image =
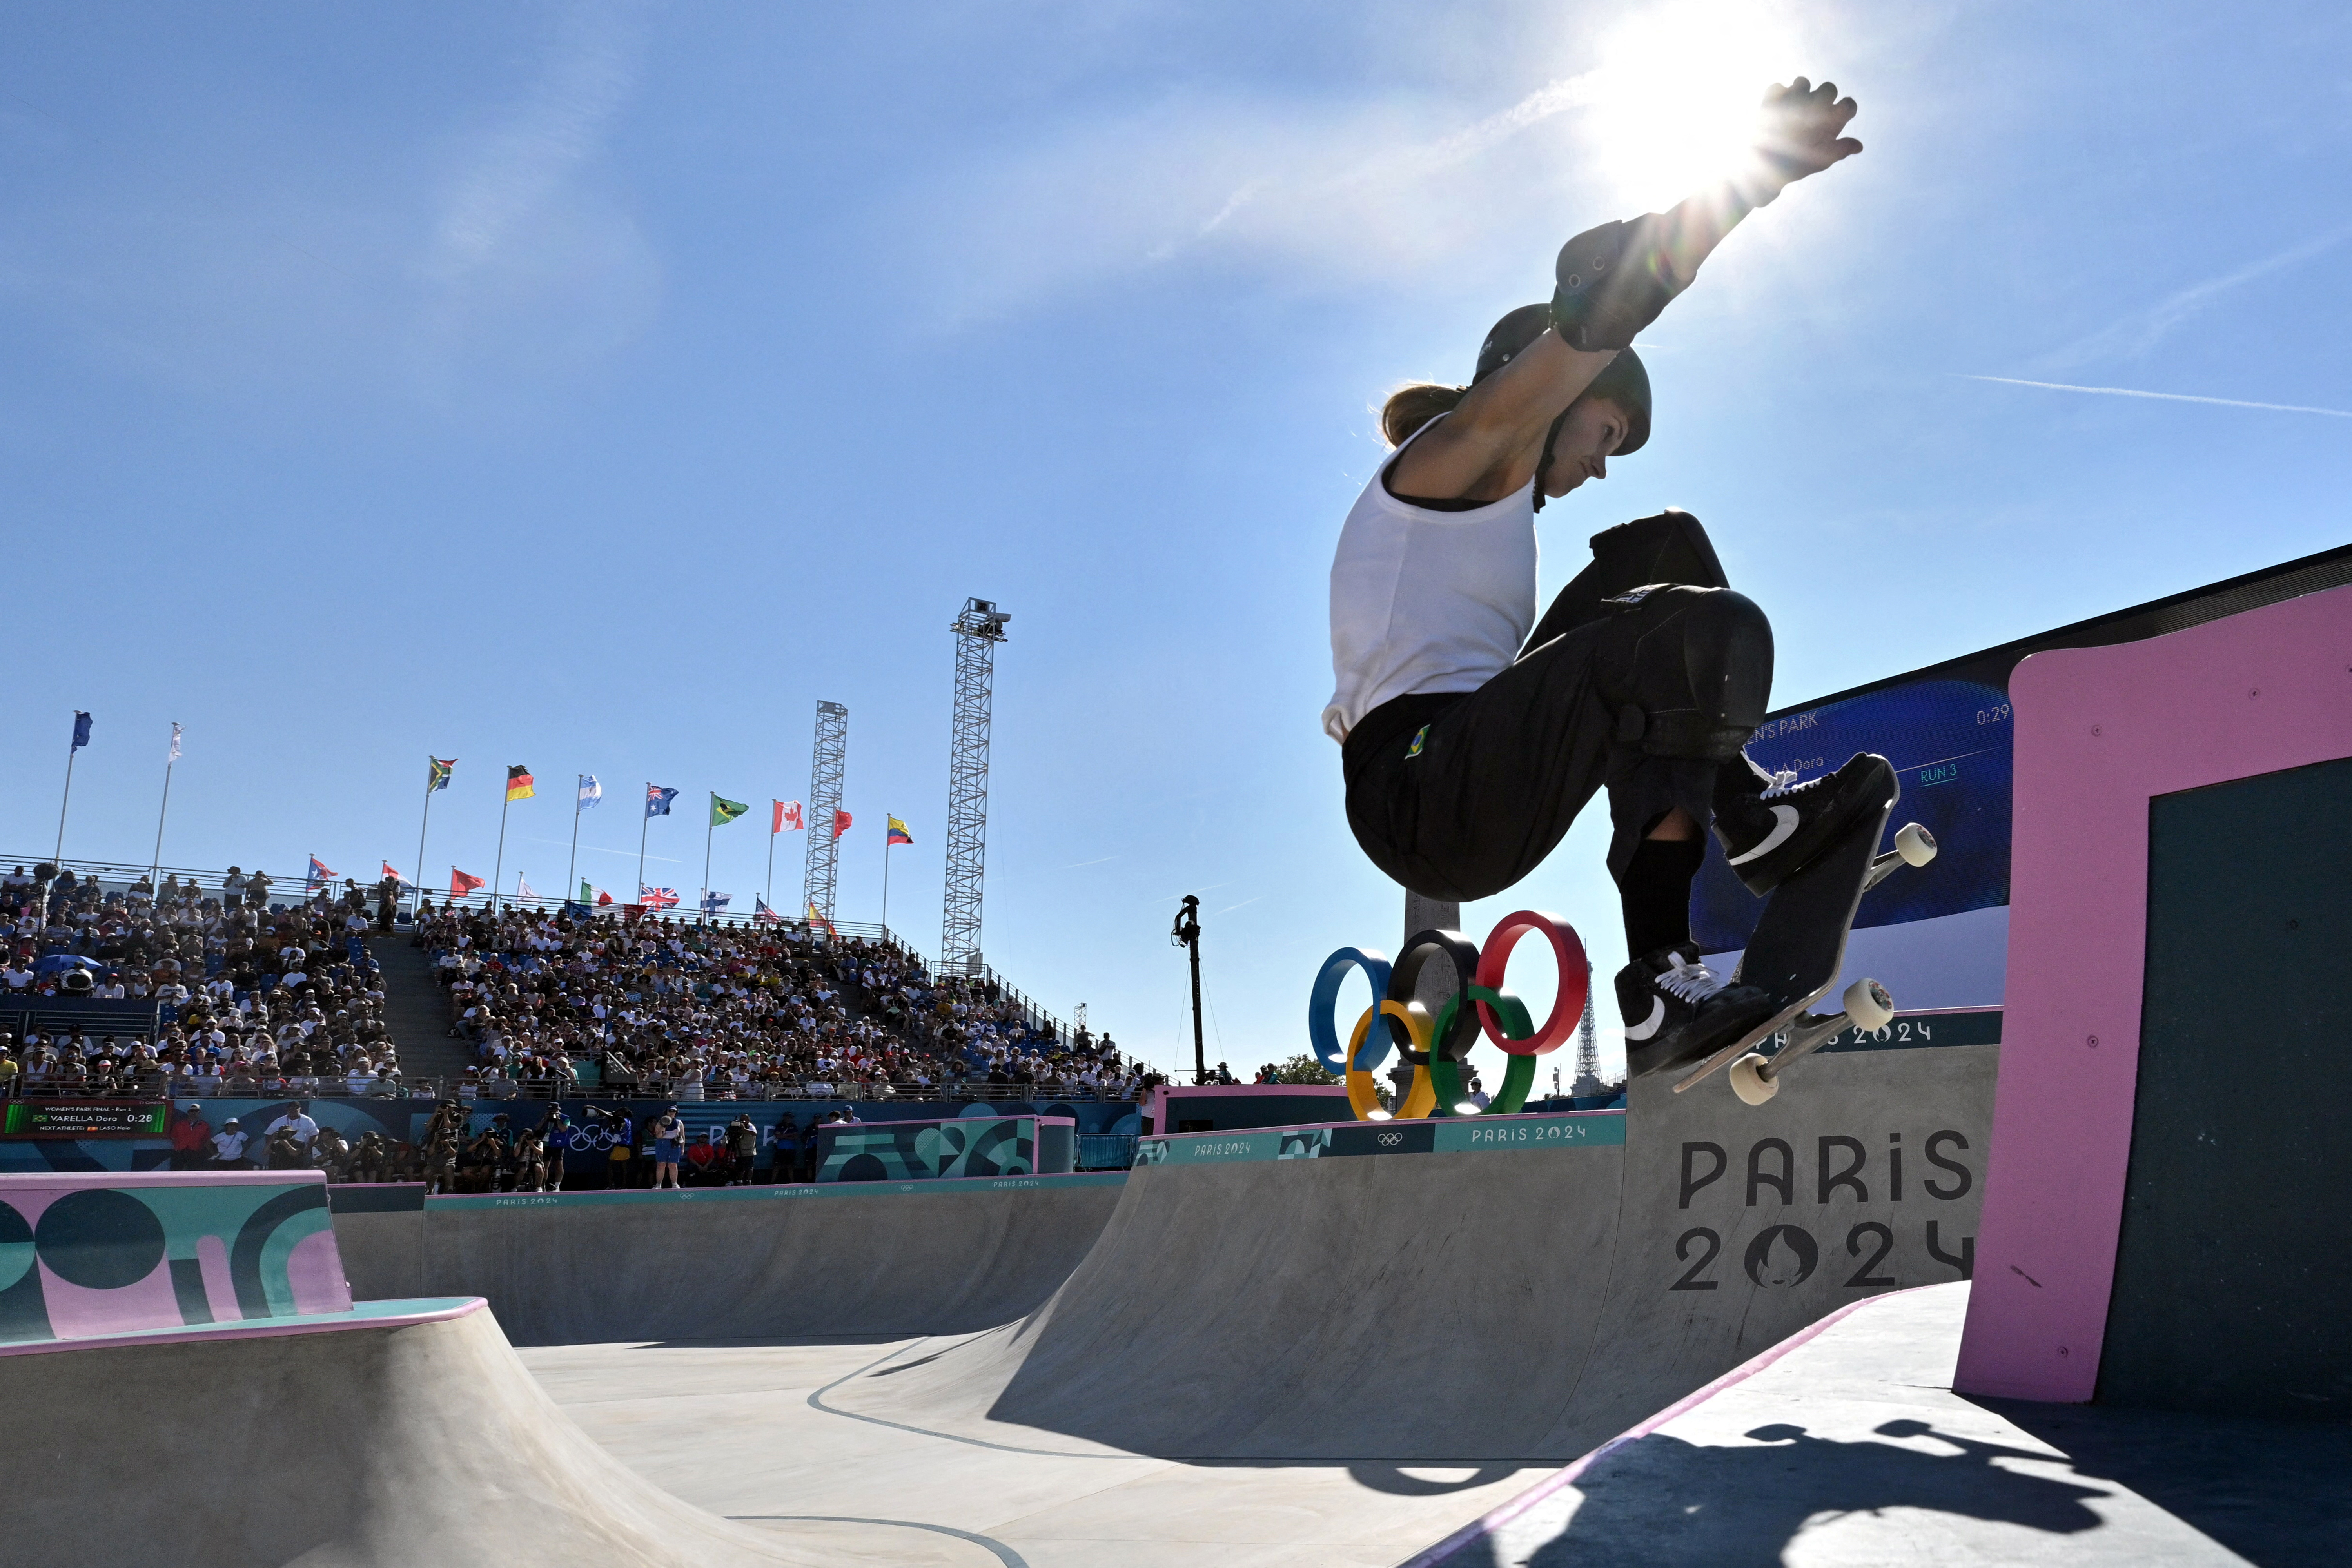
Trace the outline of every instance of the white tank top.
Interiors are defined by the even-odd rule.
[[[1336,689],[1322,716],[1324,731],[1340,742],[1366,713],[1397,696],[1473,691],[1512,663],[1534,626],[1537,607],[1538,554],[1532,479],[1509,496],[1472,510],[1437,511],[1406,504],[1389,494],[1382,477],[1405,448],[1400,447],[1370,479],[1343,526],[1330,576],[1330,633]],[[1433,419],[1404,446],[1436,424]]]

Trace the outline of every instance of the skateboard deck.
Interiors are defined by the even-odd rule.
[[[1884,805],[1862,815],[1812,860],[1775,889],[1732,980],[1764,989],[1778,1004],[1771,1017],[1691,1068],[1672,1086],[1679,1094],[1727,1065],[1734,1066],[1733,1087],[1748,1103],[1760,1103],[1776,1091],[1775,1077],[1790,1063],[1823,1045],[1850,1023],[1879,1028],[1892,1016],[1892,1000],[1874,980],[1862,979],[1847,989],[1844,1009],[1824,1016],[1807,1011],[1831,989],[1842,969],[1853,921],[1864,894],[1902,864],[1924,865],[1936,853],[1933,838],[1914,823],[1901,830],[1897,850],[1881,855],[1877,847],[1901,790],[1889,767]],[[1790,1036],[1772,1058],[1747,1054],[1785,1029]]]

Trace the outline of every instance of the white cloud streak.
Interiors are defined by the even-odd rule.
[[[2044,357],[2041,363],[2056,369],[2115,356],[2136,356],[2146,353],[2179,327],[2195,318],[2221,297],[2243,286],[2319,256],[2352,236],[2352,228],[2339,228],[2232,271],[2178,291],[2147,310],[2134,314]]]
[[[2352,411],[2307,405],[2295,405],[2116,387],[2080,385],[2026,379],[1969,374],[1961,378],[1976,381],[2042,389],[2271,411],[2352,418]]]
[[[435,254],[427,270],[443,279],[458,277],[491,260],[556,195],[564,179],[597,151],[604,125],[634,91],[635,78],[632,51],[609,11],[591,10],[575,15],[545,66],[542,75],[503,131],[490,136],[449,194],[436,227]]]
[[[1582,176],[1563,133],[1535,136],[1594,100],[1593,72],[1549,81],[1501,110],[1444,128],[1425,105],[1386,100],[1304,110],[1286,102],[1229,98],[1171,100],[1135,110],[1118,121],[1058,128],[1051,138],[1025,148],[976,150],[972,160],[906,193],[892,247],[917,258],[929,295],[954,319],[987,318],[1089,284],[1177,261],[1262,263],[1400,284],[1465,256],[1510,249],[1500,237],[1565,204]]]

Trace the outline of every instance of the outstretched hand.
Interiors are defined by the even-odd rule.
[[[1765,189],[1759,193],[1768,202],[1780,189],[1864,151],[1859,140],[1841,135],[1859,110],[1854,99],[1839,99],[1834,84],[1825,81],[1815,89],[1801,76],[1787,86],[1776,85],[1765,94],[1756,150]]]

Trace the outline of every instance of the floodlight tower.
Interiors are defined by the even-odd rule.
[[[808,811],[805,820],[804,905],[830,924],[834,917],[838,846],[837,816],[840,807],[845,770],[848,709],[841,703],[822,700],[817,703]]]
[[[1005,626],[1012,617],[990,601],[971,597],[951,626],[957,637],[946,842],[941,967],[978,974],[982,970],[981,939],[994,647],[1006,640]]]

